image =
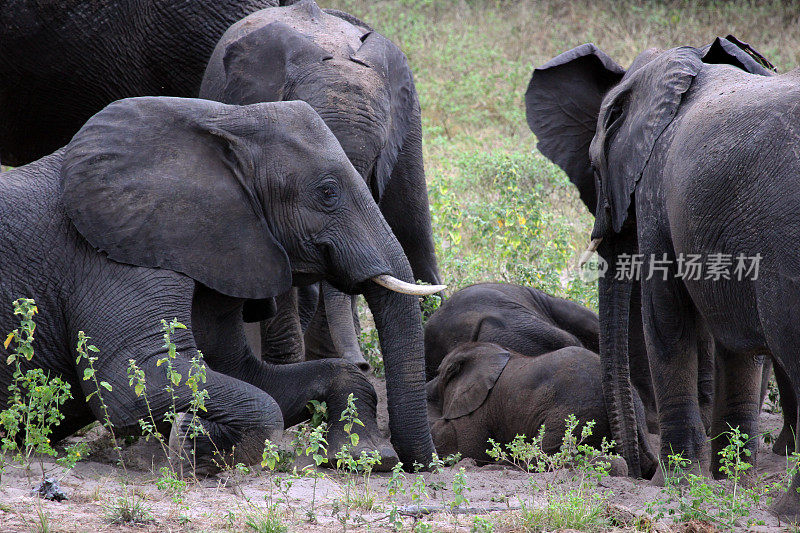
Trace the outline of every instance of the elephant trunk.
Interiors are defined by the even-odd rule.
[[[372,312],[379,336],[385,368],[391,441],[401,461],[409,468],[416,462],[425,465],[429,463],[434,449],[426,414],[427,410],[426,401],[424,357],[421,319],[418,300],[414,295],[398,293],[369,281],[364,287],[363,293]],[[390,262],[394,274],[404,280],[413,281],[411,269],[398,243]]]
[[[638,433],[633,391],[630,375],[629,355],[628,351],[630,308],[633,279],[617,279],[613,268],[617,263],[618,256],[623,253],[635,253],[635,237],[626,240],[620,237],[619,241],[615,238],[613,244],[606,238],[599,247],[600,256],[608,262],[609,269],[599,282],[600,332],[600,352],[603,368],[603,392],[610,425],[617,448],[628,466],[629,475],[638,478],[642,476],[642,465],[640,460]]]
[[[337,290],[324,280],[321,284],[323,293],[325,314],[327,318],[331,339],[336,355],[356,365],[363,371],[368,371],[370,367],[368,362],[363,357],[357,338],[355,320],[352,307],[353,301],[352,297]]]

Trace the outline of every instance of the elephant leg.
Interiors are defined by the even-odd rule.
[[[774,365],[774,371],[775,379],[779,392],[780,402],[784,421],[782,429],[772,448],[774,453],[785,456],[794,451],[794,446],[797,429],[796,418],[793,414],[797,411],[797,401],[789,378],[780,366]]]
[[[320,297],[320,283],[315,283],[310,285],[297,287],[295,289],[297,293],[297,303],[301,329],[304,334],[307,330],[317,311]]]
[[[654,278],[642,282],[642,303],[644,331],[650,357],[650,364],[658,413],[661,436],[660,460],[664,467],[669,467],[668,456],[678,454],[691,461],[695,470],[706,473],[706,435],[698,403],[698,368],[695,311],[690,298],[681,282],[673,278],[663,280]],[[660,482],[665,472],[659,470],[654,481]]]
[[[342,358],[354,364],[364,371],[368,371],[370,367],[362,355],[358,339],[358,333],[360,329],[354,298],[337,290],[324,280],[321,284],[321,296],[317,312],[306,333],[306,356],[309,360],[329,358]]]
[[[780,374],[786,378],[785,385],[794,393],[786,396],[796,400],[800,387],[800,331],[797,326],[800,322],[800,280],[770,270],[766,275],[759,276],[758,280],[754,282],[755,288],[758,314],[765,340],[771,354],[776,375]],[[800,473],[795,473],[788,489],[773,505],[772,509],[783,521],[794,522],[800,521]],[[787,417],[794,419],[796,429],[798,410],[796,406],[793,413],[783,413]],[[795,439],[795,450],[799,449],[799,442]]]
[[[114,265],[114,272],[106,275],[101,270],[96,277],[107,281],[100,292],[95,283],[78,287],[74,294],[69,315],[70,345],[75,346],[78,331],[85,331],[99,351],[99,357],[94,366],[98,382],[108,382],[112,390],[102,389],[90,398],[89,407],[98,420],[109,418],[118,435],[142,433],[141,420],[149,420],[160,428],[172,420],[168,414],[189,413],[193,392],[186,383],[191,370],[191,359],[199,356],[192,328],[191,304],[195,285],[191,279],[171,271]],[[198,383],[198,390],[207,392],[204,407],[195,420],[205,430],[197,436],[190,426],[193,417],[179,416],[173,425],[171,439],[171,458],[184,467],[189,467],[199,474],[210,474],[232,461],[252,464],[260,460],[264,440],[279,435],[283,428],[283,419],[277,403],[265,391],[207,367],[205,383]],[[178,355],[164,363],[158,361],[168,357],[161,321],[163,317],[175,318],[188,329],[177,329],[171,337]],[[146,388],[138,391],[130,380],[136,373],[128,367],[132,360],[144,375]],[[97,391],[93,380],[80,381],[85,397]],[[77,375],[82,377],[89,364],[84,357],[74,364]],[[168,373],[170,367],[181,379],[175,385]],[[236,318],[241,322],[241,308]],[[216,354],[207,353],[212,360]]]
[[[390,444],[381,437],[376,420],[377,397],[371,382],[353,365],[340,359],[328,359],[287,364],[277,364],[266,362],[255,357],[246,342],[239,301],[207,289],[197,289],[193,304],[192,319],[198,334],[198,344],[205,353],[214,355],[206,357],[211,369],[254,386],[267,394],[277,402],[287,427],[309,420],[311,413],[307,406],[311,400],[326,401],[329,417],[328,450],[332,456],[349,439],[344,429],[345,421],[340,421],[340,415],[346,408],[349,394],[353,393],[359,418],[364,426],[354,426],[353,431],[360,435],[358,447],[349,447],[356,457],[362,450],[379,450],[382,460],[382,468],[390,469],[399,459]]]
[[[710,331],[702,320],[698,316],[697,331],[697,347],[698,381],[697,386],[699,406],[704,429],[707,435],[711,430],[714,416],[715,398],[716,361],[715,352],[715,343]]]
[[[261,322],[260,327],[261,349],[260,353],[262,360],[280,364],[294,363],[304,360],[304,342],[298,310],[298,297],[296,289],[293,288],[275,298],[277,309],[276,315],[272,318]]]
[[[760,411],[761,374],[763,367],[763,358],[757,356],[736,354],[717,344],[716,349],[717,380],[716,387],[716,397],[711,434],[712,453],[711,458],[711,471],[714,478],[722,479],[726,477],[720,470],[721,460],[720,452],[730,444],[729,432],[736,427],[749,437],[745,448],[751,452],[749,458],[741,457],[755,466],[758,447],[758,419]]]

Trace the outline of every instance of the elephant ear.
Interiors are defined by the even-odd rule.
[[[292,27],[282,22],[273,22],[247,33],[226,45],[222,61],[225,74],[225,82],[220,95],[201,95],[205,97],[212,97],[225,103],[244,105],[261,102],[279,101],[284,100],[287,93],[287,81],[291,78],[292,68],[296,65],[317,63],[333,58],[328,52]],[[314,3],[309,3],[308,9],[316,8],[321,13]]]
[[[537,138],[540,152],[564,170],[573,184],[578,188],[582,201],[595,214],[597,199],[593,175],[589,157],[589,147],[596,130],[598,112],[605,94],[622,79],[625,71],[608,56],[593,44],[587,43],[559,55],[534,71],[525,94],[527,123]]]
[[[659,138],[677,114],[683,96],[702,67],[702,62],[697,48],[683,47],[664,52],[637,70],[611,91],[604,100],[599,113],[598,128],[590,147],[591,157],[600,176],[604,213],[597,213],[593,237],[600,237],[611,228],[616,232],[620,231],[627,217],[632,195]]]
[[[714,64],[729,64],[753,74],[763,75],[767,76],[771,75],[776,71],[776,67],[747,43],[741,41],[729,34],[726,38],[717,37],[712,44],[701,50],[705,52],[701,60],[705,63]]]
[[[393,42],[374,31],[369,31],[361,37],[363,44],[349,59],[373,69],[386,81],[385,85],[389,92],[388,138],[375,163],[373,180],[371,184],[373,197],[378,202],[382,197],[407,136],[414,130],[415,124],[419,124],[420,117],[419,104],[412,74],[405,55]]]
[[[138,266],[170,269],[184,274],[221,293],[238,298],[265,299],[287,290],[291,284],[291,273],[287,254],[270,232],[258,191],[254,189],[252,156],[264,148],[247,136],[265,130],[267,109],[254,110],[195,99],[145,97],[116,101],[91,118],[65,148],[61,172],[62,197],[68,214],[77,229],[89,243],[115,261]]]
[[[447,419],[455,419],[472,413],[484,403],[509,361],[510,353],[499,346],[486,343],[467,343],[460,346],[445,358],[439,369],[439,396],[442,407],[442,418]]]

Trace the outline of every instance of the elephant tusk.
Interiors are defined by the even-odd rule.
[[[601,236],[600,238],[592,239],[588,247],[582,254],[579,259],[578,267],[581,268],[588,262],[592,254],[596,251],[603,239]]]
[[[435,294],[445,289],[447,285],[419,285],[408,283],[386,274],[382,274],[371,278],[374,282],[381,286],[398,293],[407,294],[418,296],[423,296]]]

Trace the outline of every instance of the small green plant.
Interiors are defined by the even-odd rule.
[[[245,515],[245,526],[251,531],[258,533],[284,533],[288,532],[288,526],[284,524],[282,518],[276,508],[268,508],[262,512],[251,511]]]
[[[493,533],[494,529],[494,524],[489,517],[475,516],[473,520],[470,530],[471,533]]]
[[[359,435],[353,431],[355,426],[365,426],[359,418],[355,403],[356,397],[351,393],[348,397],[345,409],[342,411],[339,421],[345,422],[343,429],[348,439],[335,454],[337,472],[344,477],[343,488],[343,493],[340,503],[344,509],[344,514],[340,514],[338,518],[345,531],[350,520],[352,507],[369,511],[375,506],[375,497],[370,488],[369,482],[374,466],[379,463],[381,459],[378,451],[374,450],[370,453],[363,449],[357,458],[353,457],[351,447],[357,446],[359,442]],[[356,480],[360,472],[361,476],[361,489],[358,490]]]
[[[87,343],[91,338],[85,335],[84,331],[79,331],[76,349],[78,355],[76,359],[76,364],[80,364],[82,360],[85,360],[87,365],[84,369],[83,378],[84,381],[91,381],[94,386],[94,390],[86,396],[86,403],[96,396],[103,412],[103,418],[100,422],[108,431],[111,437],[113,448],[118,456],[118,462],[124,471],[125,467],[122,453],[122,449],[117,439],[106,402],[104,397],[103,390],[110,392],[114,389],[108,381],[98,380],[95,367],[95,363],[98,359],[99,350],[95,345]]]
[[[207,431],[201,422],[199,414],[206,411],[205,402],[208,397],[208,391],[201,386],[206,382],[206,368],[200,351],[191,359],[186,379],[176,370],[175,362],[179,355],[176,345],[171,339],[177,329],[186,329],[185,325],[173,318],[169,323],[162,318],[161,322],[166,354],[155,362],[157,367],[164,366],[166,379],[164,389],[169,399],[169,407],[163,416],[157,420],[154,414],[148,393],[148,383],[146,374],[134,359],[129,359],[128,374],[129,384],[134,390],[135,395],[144,399],[147,415],[138,421],[145,440],[154,438],[168,457],[174,452],[179,454],[176,461],[178,469],[170,461],[171,476],[177,479],[185,477],[187,473],[183,470],[184,460],[188,460],[192,467],[192,475],[196,467],[195,449],[186,450],[187,439],[193,440],[201,435],[207,435]],[[181,434],[175,450],[171,450],[165,438],[156,428],[161,421],[172,424],[178,420],[178,388],[182,384],[190,389],[191,394],[186,414],[188,421],[185,432]],[[217,458],[221,460],[223,469],[228,467],[223,456],[217,452]]]
[[[184,479],[178,477],[173,469],[165,466],[160,468],[160,476],[156,483],[158,489],[169,494],[175,504],[181,504],[188,485]]]
[[[725,482],[714,482],[688,470],[692,463],[680,454],[670,454],[666,465],[661,466],[667,474],[661,498],[647,504],[647,510],[657,520],[668,516],[682,522],[693,520],[708,522],[726,530],[733,529],[741,519],[749,516],[752,509],[762,503],[769,503],[769,493],[775,490],[780,490],[780,483],[763,485],[755,484],[746,488],[742,484],[743,475],[753,466],[744,459],[750,456],[750,451],[745,447],[750,438],[736,427],[719,436],[726,438],[728,443],[720,452],[720,470],[726,477]],[[747,526],[753,525],[755,521],[748,519]]]
[[[387,484],[387,490],[391,504],[391,508],[388,517],[389,523],[392,528],[396,530],[402,529],[403,523],[398,510],[395,500],[395,496],[406,493],[404,486],[405,474],[402,468],[404,463],[398,462],[392,469],[391,476]]]
[[[327,424],[323,422],[311,431],[307,448],[305,450],[305,455],[313,457],[314,465],[309,465],[303,468],[303,476],[313,478],[311,506],[306,512],[307,519],[311,522],[315,522],[317,518],[316,513],[316,496],[317,484],[319,479],[326,476],[317,470],[318,467],[327,462],[327,441],[325,438]]]
[[[614,443],[602,439],[600,449],[587,445],[586,441],[591,437],[595,421],[589,421],[577,432],[579,422],[573,414],[565,418],[565,428],[560,448],[556,453],[548,454],[542,448],[546,428],[542,426],[535,437],[529,441],[524,435],[518,435],[509,443],[503,446],[490,438],[487,454],[495,460],[511,464],[524,471],[540,473],[548,472],[555,474],[542,483],[532,477],[528,479],[529,499],[520,498],[520,520],[524,529],[535,531],[569,528],[581,530],[591,530],[600,529],[608,525],[608,519],[604,512],[606,505],[606,496],[596,489],[596,483],[603,475],[607,475],[610,465],[608,461]],[[536,506],[537,498],[543,502]]]
[[[38,311],[34,299],[23,298],[13,301],[14,315],[20,316],[20,326],[10,333],[3,344],[7,350],[13,341],[16,349],[7,356],[6,364],[15,366],[9,388],[8,408],[0,412],[0,427],[5,431],[0,448],[3,453],[11,453],[29,475],[31,458],[35,454],[57,456],[57,452],[51,446],[50,437],[54,427],[58,426],[64,417],[60,410],[66,401],[71,398],[70,385],[58,377],[52,377],[40,368],[22,368],[34,358],[33,340],[36,326],[33,317]],[[44,463],[40,458],[42,478],[46,475]]]
[[[380,346],[377,330],[374,328],[362,329],[359,338],[359,343],[361,351],[369,364],[373,373],[380,378],[385,378],[385,369]]]
[[[126,491],[124,496],[119,497],[112,503],[105,506],[105,513],[106,519],[110,524],[129,525],[145,525],[153,522],[152,515],[149,508],[145,506],[142,498],[133,491]]]
[[[462,466],[454,476],[452,484],[452,488],[453,498],[449,505],[450,509],[452,510],[462,506],[468,505],[469,501],[465,494],[471,490],[468,486],[465,473],[465,470]]]

